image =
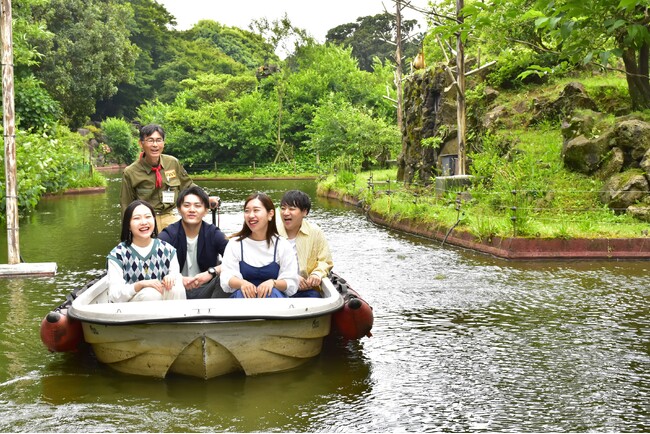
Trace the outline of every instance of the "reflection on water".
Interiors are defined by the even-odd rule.
[[[108,417],[112,419],[112,430],[144,431],[155,430],[181,432],[202,430],[267,431],[274,430],[311,431],[319,429],[313,424],[326,422],[318,419],[318,415],[329,407],[329,401],[333,396],[338,400],[352,400],[369,392],[369,366],[358,349],[352,349],[336,343],[322,356],[303,368],[295,371],[254,377],[236,375],[220,377],[206,381],[187,377],[173,376],[163,380],[129,376],[127,381],[108,368],[103,368],[87,360],[77,360],[75,364],[91,366],[80,373],[71,364],[62,372],[24,381],[40,382],[42,401],[55,406],[73,406],[77,413],[85,414],[84,419],[100,424],[81,427],[78,415],[66,425],[59,418],[37,421],[36,428],[47,431],[59,430],[70,431],[104,429]],[[141,418],[129,408],[135,404],[145,417]]]
[[[325,229],[334,254],[335,269],[375,307],[374,337],[347,344],[336,340],[328,342],[321,356],[295,371],[255,377],[232,375],[206,381],[177,376],[161,380],[122,375],[96,362],[90,350],[74,354],[49,354],[41,344],[37,328],[46,312],[63,300],[72,287],[80,286],[103,270],[106,254],[119,238],[119,182],[111,182],[107,194],[47,199],[31,217],[21,220],[21,252],[28,262],[57,261],[60,273],[53,278],[0,280],[0,291],[8,301],[0,306],[3,329],[0,339],[0,431],[130,431],[345,431],[368,432],[407,431],[650,431],[650,339],[648,262],[508,262],[448,247],[440,248],[441,244],[374,226],[358,210],[324,198],[316,198],[310,217]],[[243,199],[252,191],[267,191],[276,202],[286,189],[302,188],[315,198],[314,183],[301,181],[200,183],[224,200],[219,224],[227,234],[241,229]],[[0,257],[6,263],[6,251]]]

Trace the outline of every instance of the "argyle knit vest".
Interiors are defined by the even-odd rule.
[[[176,256],[176,249],[169,244],[156,238],[150,251],[146,257],[142,257],[135,249],[122,242],[115,247],[107,256],[108,260],[112,260],[119,264],[123,271],[123,277],[126,283],[134,283],[141,280],[158,279],[162,279],[169,274],[171,261]]]

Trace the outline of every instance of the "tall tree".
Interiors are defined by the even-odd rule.
[[[326,42],[352,47],[352,54],[358,61],[360,69],[371,72],[374,57],[378,57],[382,62],[388,59],[394,60],[395,52],[394,39],[395,41],[396,26],[394,14],[385,13],[357,18],[355,23],[342,24],[329,30],[326,36]],[[402,46],[402,54],[408,58],[414,57],[419,49],[419,38],[406,41]],[[402,27],[401,31],[405,39],[408,34],[412,32],[417,24],[417,20],[401,20]]]
[[[270,62],[276,62],[278,58],[274,51],[274,47],[261,36],[252,32],[234,27],[224,26],[217,22],[210,20],[201,20],[191,29],[184,33],[184,37],[190,40],[197,40],[204,39],[211,42],[216,47],[236,61],[244,65],[249,69],[254,70],[261,66]]]
[[[279,55],[281,53],[285,55],[289,55],[293,53],[297,47],[302,46],[314,39],[308,35],[306,30],[294,26],[291,22],[286,12],[281,19],[270,21],[266,18],[252,20],[249,26],[250,30],[260,35],[269,43],[274,47],[274,52]]]
[[[72,127],[82,126],[95,111],[96,101],[112,96],[116,93],[118,84],[133,79],[133,69],[136,57],[137,49],[129,40],[130,30],[133,26],[133,12],[129,6],[110,0],[52,0],[33,9],[36,19],[47,23],[47,29],[54,34],[55,38],[42,44],[38,48],[43,55],[43,59],[38,69],[37,74],[54,98],[61,103],[68,124]]]
[[[162,64],[170,60],[170,49],[175,45],[173,41],[177,38],[176,33],[168,28],[176,24],[175,18],[160,4],[153,0],[119,0],[122,4],[130,6],[133,10],[134,18],[130,23],[130,42],[138,47],[134,68],[133,80],[123,82],[119,84],[117,93],[111,97],[98,102],[95,118],[100,119],[111,117],[121,116],[131,119],[135,116],[137,107],[145,101],[155,98],[157,92],[163,84],[157,79],[155,72]]]

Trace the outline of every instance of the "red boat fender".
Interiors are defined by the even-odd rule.
[[[373,311],[371,306],[366,301],[349,293],[345,298],[345,303],[342,309],[333,314],[333,320],[335,329],[339,335],[346,339],[351,340],[359,339],[364,336],[372,337],[371,329],[374,321]]]
[[[48,313],[41,323],[40,333],[41,339],[50,352],[65,352],[76,351],[83,340],[83,332],[81,322],[70,317],[64,312],[56,310]]]

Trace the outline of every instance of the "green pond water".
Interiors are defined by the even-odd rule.
[[[614,431],[641,432],[650,430],[650,261],[612,262],[507,262],[375,226],[358,209],[316,196],[313,181],[198,181],[210,192],[224,199],[218,225],[227,233],[238,231],[243,222],[242,201],[251,191],[266,191],[276,202],[286,189],[301,188],[315,198],[310,218],[323,227],[331,244],[336,270],[374,307],[374,336],[355,342],[328,341],[321,355],[295,371],[251,377],[232,375],[206,381],[177,376],[160,380],[121,374],[97,362],[90,350],[74,354],[49,353],[39,339],[40,320],[66,297],[67,292],[103,272],[106,255],[119,239],[119,178],[112,178],[106,193],[44,199],[35,212],[20,221],[20,249],[25,262],[57,262],[56,277],[0,279],[0,324],[0,432],[305,432],[485,432]],[[6,263],[6,248],[1,248],[0,262]],[[6,247],[5,232],[0,241]]]

